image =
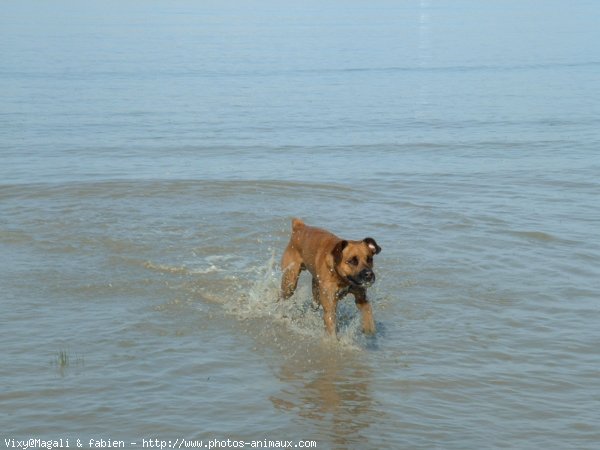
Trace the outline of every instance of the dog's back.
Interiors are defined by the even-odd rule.
[[[292,232],[290,242],[293,249],[297,251],[303,263],[309,271],[314,274],[314,266],[315,262],[331,252],[335,246],[341,239],[332,233],[321,228],[314,227],[307,225],[300,219],[294,218],[292,221]]]

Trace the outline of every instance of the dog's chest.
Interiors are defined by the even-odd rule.
[[[338,300],[343,298],[349,293],[350,287],[348,286],[346,286],[341,288],[336,292],[336,296]]]

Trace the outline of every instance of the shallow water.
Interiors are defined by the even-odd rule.
[[[315,440],[320,448],[594,448],[599,440],[600,360],[600,239],[600,155],[600,32],[594,20],[600,10],[594,2],[449,2],[281,3],[112,2],[10,2],[0,6],[0,285],[2,289],[0,391],[2,437],[18,439],[123,440],[128,446],[143,439]],[[339,308],[339,343],[324,340],[321,313],[310,308],[310,277],[303,274],[297,294],[284,304],[276,302],[280,274],[278,264],[294,215],[352,240],[372,235],[384,250],[376,258],[377,282],[370,290],[378,331],[374,338],[362,335],[353,302],[348,298]]]

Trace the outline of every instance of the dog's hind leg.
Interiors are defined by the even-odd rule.
[[[302,269],[302,261],[300,256],[297,251],[290,246],[287,247],[283,255],[281,264],[283,273],[281,283],[281,287],[280,298],[286,299],[292,296],[296,289],[300,273]]]

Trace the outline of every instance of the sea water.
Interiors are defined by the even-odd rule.
[[[152,439],[181,444],[181,440],[314,441],[318,448],[488,449],[596,448],[600,439],[600,50],[599,3],[590,1],[379,1],[362,2],[26,1],[0,4],[0,427],[3,439],[63,439],[71,442],[121,441],[133,449]],[[338,305],[338,342],[325,340],[321,312],[311,309],[310,275],[302,275],[297,293],[288,302],[277,302],[280,273],[278,262],[287,241],[293,216],[349,239],[375,238],[383,250],[375,259],[377,282],[369,291],[378,331],[373,338],[362,335],[356,309],[350,297]]]

